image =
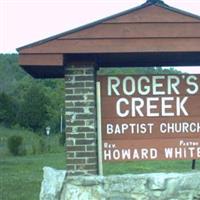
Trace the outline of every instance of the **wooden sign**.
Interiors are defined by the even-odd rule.
[[[99,76],[100,88],[99,94],[101,99],[100,103],[101,121],[102,144],[103,156],[104,161],[141,160],[174,160],[200,159],[200,75],[190,75],[182,74],[180,75],[147,75],[115,76]]]

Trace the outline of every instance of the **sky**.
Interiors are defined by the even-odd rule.
[[[134,7],[146,2],[146,0],[0,0],[0,53],[16,53],[16,48],[26,45],[31,43],[66,31],[80,26],[97,20]],[[200,15],[200,0],[164,0],[165,3],[171,6]]]

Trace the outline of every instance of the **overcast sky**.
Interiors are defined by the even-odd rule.
[[[0,53],[9,53],[16,52],[15,49],[22,46],[48,37],[94,21],[139,5],[145,2],[147,0],[0,0]],[[164,2],[171,6],[191,12],[200,16],[200,0],[164,0]]]

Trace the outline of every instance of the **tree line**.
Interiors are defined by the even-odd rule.
[[[62,79],[55,80],[51,79],[41,80],[34,79],[20,68],[18,62],[18,54],[0,54],[0,124],[9,127],[18,126],[26,128],[31,130],[35,132],[43,132],[47,126],[51,126],[51,131],[55,132],[59,132],[60,124],[60,119],[61,111],[64,106],[64,80]]]

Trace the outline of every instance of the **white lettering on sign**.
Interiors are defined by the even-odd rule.
[[[174,91],[174,94],[179,95],[177,94],[181,94],[180,93],[178,89],[179,83],[180,85],[180,81],[179,77],[175,76],[168,76],[168,84],[166,85],[168,85],[167,89],[168,87],[167,93],[170,95],[172,95]]]
[[[152,89],[153,95],[165,95],[165,91],[163,89],[163,84],[158,81],[163,80],[166,78],[163,76],[153,76],[152,79],[152,87],[153,85]]]
[[[182,146],[199,146],[199,142],[189,141],[180,140],[179,145]]]
[[[131,101],[127,98],[119,98],[116,104],[116,112],[119,117],[125,117],[129,116],[133,117],[137,116],[142,117],[146,116],[149,117],[157,117],[161,116],[165,117],[180,116],[188,116],[189,114],[185,106],[188,100],[188,96],[182,97],[169,97],[164,95],[180,95],[180,87],[181,81],[184,81],[187,87],[184,88],[184,92],[189,95],[195,95],[199,90],[199,86],[197,82],[197,77],[193,75],[187,76],[179,76],[171,75],[167,76],[161,75],[163,76],[154,76],[150,77],[146,76],[142,76],[137,79],[131,76],[129,76],[119,79],[121,78],[113,76],[108,77],[108,81],[107,88],[108,96],[122,96],[120,95],[128,96],[132,96]],[[144,98],[138,97],[133,97],[137,94],[144,96],[151,95],[156,97],[148,97]],[[161,110],[162,111],[158,112],[158,106],[161,105]],[[176,106],[173,103],[175,100]],[[166,82],[166,85],[163,83]]]
[[[150,80],[145,76],[141,76],[138,80],[138,90],[139,94],[144,95],[146,95],[150,93],[150,88],[148,84],[149,82],[150,84]],[[142,86],[143,84],[143,88]]]
[[[184,92],[189,95],[193,95],[197,93],[199,90],[199,86],[197,80],[198,80],[196,76],[192,75],[185,77],[185,75],[181,76],[172,75],[166,76],[162,76],[154,75],[150,77],[146,76],[142,76],[137,79],[137,81],[134,77],[130,76],[127,76],[122,79],[118,78],[120,77],[110,76],[108,77],[107,88],[107,92],[108,96],[112,96],[113,95],[117,96],[124,95],[131,96],[135,94],[136,92],[140,95],[144,96],[149,94],[152,93],[152,95],[156,95],[160,96],[171,95],[175,94],[178,95],[180,94],[180,85],[183,80],[186,84],[186,88],[184,88]],[[166,85],[163,84],[163,82],[166,82]],[[122,88],[122,90],[119,89]]]
[[[163,101],[160,103],[164,106],[161,107],[162,111],[161,110],[162,116],[174,116],[174,113],[167,110],[171,109],[170,110],[172,109],[172,102],[174,101],[174,97],[164,97],[160,100]]]
[[[164,149],[165,157],[168,159],[176,158],[177,159],[184,159],[188,157],[192,159],[193,158],[195,157],[200,158],[200,147],[194,148],[196,147],[174,147],[176,148],[169,147]]]
[[[153,160],[157,158],[158,154],[158,150],[156,148],[152,148],[146,149],[148,148],[135,149],[126,148],[120,149],[115,148],[117,149],[104,149],[104,159],[105,161],[110,160],[146,160],[150,159]]]
[[[129,115],[129,110],[125,109],[127,110],[123,110],[122,108],[123,104],[128,105],[129,105],[129,101],[125,98],[121,98],[117,101],[116,106],[116,111],[118,115],[118,116],[123,117],[125,117]]]
[[[195,76],[189,76],[186,80],[186,82],[188,86],[192,86],[193,87],[189,87],[186,89],[187,93],[193,95],[191,94],[196,94],[197,93],[199,89],[199,85],[196,83],[197,79],[197,77]]]
[[[110,96],[114,93],[111,92],[114,92],[116,96],[120,95],[117,89],[119,87],[120,83],[120,79],[117,77],[108,77],[108,85],[107,83],[108,87],[108,96]]]
[[[106,134],[109,135],[121,135],[130,133],[133,134],[137,134],[141,135],[148,134],[152,134],[153,130],[153,128],[154,124],[152,123],[133,123],[125,124],[127,123],[119,124],[114,124],[108,123],[106,127]]]
[[[160,126],[160,132],[163,133],[167,133],[167,134],[171,133],[175,134],[173,133],[179,133],[183,134],[188,133],[200,133],[200,124],[198,121],[197,123],[193,122],[182,122],[178,123],[161,123]]]
[[[125,77],[123,83],[123,88],[124,94],[129,96],[134,94],[135,92],[135,80],[131,77],[127,76],[129,77]],[[128,89],[127,85],[129,84],[130,85],[130,89]]]
[[[142,117],[146,116],[149,117],[170,116],[179,116],[183,115],[184,116],[188,116],[188,113],[185,107],[186,103],[187,103],[188,97],[148,97],[144,98],[134,97],[136,98],[131,98],[131,102],[126,98],[119,98],[116,103],[116,112],[119,117],[129,117],[127,116],[135,117],[137,116]],[[159,110],[159,105],[161,105],[161,110]],[[175,104],[172,103],[175,101]]]

